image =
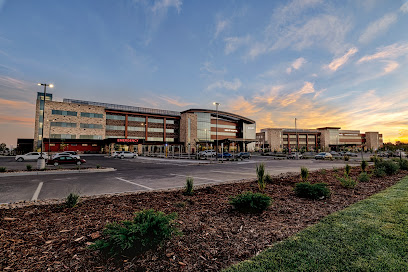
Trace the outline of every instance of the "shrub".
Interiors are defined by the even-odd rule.
[[[265,167],[263,163],[262,163],[258,166],[257,164],[256,169],[257,176],[258,186],[261,192],[263,192],[264,191],[266,186],[265,181]]]
[[[76,206],[79,201],[80,196],[78,194],[74,193],[70,193],[67,197],[65,201],[65,205],[69,208],[72,208]]]
[[[194,179],[191,177],[187,177],[186,180],[186,184],[184,193],[185,195],[189,195],[190,196],[194,194],[193,189],[194,183]]]
[[[26,166],[27,171],[31,171],[32,169],[32,165],[28,164]]]
[[[382,162],[384,160],[380,157],[376,156],[371,156],[370,159],[370,161],[374,162],[376,165],[378,162]]]
[[[265,182],[265,183],[270,184],[274,183],[273,182],[273,180],[270,174],[268,173],[267,173],[264,178]]]
[[[392,161],[388,160],[384,161],[380,161],[375,164],[375,168],[383,168],[386,174],[388,175],[392,175],[396,174],[399,170],[399,165]]]
[[[156,247],[165,241],[170,239],[173,235],[177,235],[180,233],[175,223],[177,217],[177,213],[166,214],[162,212],[151,209],[136,212],[132,221],[125,221],[108,224],[105,227],[102,234],[102,239],[96,241],[90,248],[96,250],[100,250],[104,253],[113,256],[121,255],[130,256],[134,256],[145,251]]]
[[[361,182],[369,182],[370,180],[370,176],[365,172],[361,172],[359,176],[358,177],[358,181]]]
[[[336,174],[338,171],[339,170],[335,167],[333,167],[333,170]]]
[[[408,170],[408,160],[406,159],[401,159],[399,162],[399,166],[401,170]]]
[[[309,174],[309,172],[307,168],[305,167],[301,167],[301,177],[304,183],[305,182],[306,182],[308,178]]]
[[[320,171],[322,175],[326,175],[327,172],[326,169],[321,169]]]
[[[330,196],[330,191],[328,187],[327,188],[327,184],[323,183],[310,184],[309,182],[302,182],[296,184],[294,190],[296,195],[299,197],[314,199],[322,199]]]
[[[6,172],[6,167],[0,167],[0,172]]]
[[[265,194],[249,192],[245,192],[234,197],[230,197],[230,201],[229,202],[233,207],[239,211],[247,213],[253,213],[262,212],[268,208],[271,204],[271,198]]]
[[[96,166],[97,169],[100,169],[101,167],[98,163]]]
[[[361,166],[362,172],[366,172],[366,169],[368,165],[367,161],[363,160],[361,163]]]
[[[346,164],[345,168],[345,172],[347,176],[349,175],[351,170],[351,166],[347,164]]]
[[[349,161],[349,156],[344,156],[344,161]]]
[[[352,189],[356,187],[357,185],[357,180],[352,179],[352,178],[347,175],[343,176],[345,177],[339,177],[337,178],[340,182],[343,187],[345,188]]]
[[[385,171],[385,168],[381,167],[377,167],[379,168],[375,168],[373,172],[374,176],[379,177],[385,177],[387,175]]]

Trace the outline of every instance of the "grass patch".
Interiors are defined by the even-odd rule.
[[[397,184],[384,191],[357,203],[343,210],[330,215],[326,217],[316,225],[310,227],[265,251],[253,258],[233,266],[223,271],[365,271],[408,271],[408,258],[406,252],[408,252],[408,204],[408,177],[406,177]]]

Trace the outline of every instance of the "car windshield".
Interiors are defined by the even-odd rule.
[[[317,155],[325,155],[327,153],[320,153]]]

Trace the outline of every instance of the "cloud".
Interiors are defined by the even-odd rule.
[[[252,116],[257,113],[258,113],[264,109],[260,107],[259,107],[247,100],[242,96],[239,96],[227,102],[226,108],[230,111],[234,113],[236,113],[243,116]]]
[[[236,78],[232,81],[230,81],[220,80],[211,84],[207,87],[207,90],[220,89],[234,90],[235,91],[239,89],[242,85],[241,81],[237,78]]]
[[[288,67],[286,70],[286,71],[289,75],[292,71],[292,68],[296,70],[300,69],[301,65],[302,67],[307,61],[302,57],[297,59],[291,64],[291,67]]]
[[[404,3],[400,8],[400,11],[404,13],[408,13],[408,2]]]
[[[329,65],[325,66],[325,68],[335,71],[347,62],[351,56],[352,56],[358,52],[358,49],[354,47],[350,49],[349,49],[347,53],[341,57],[334,59]]]
[[[0,10],[1,12],[3,8],[6,1],[7,0],[0,0]]]
[[[279,86],[266,86],[262,91],[261,89],[261,94],[258,94],[254,96],[253,100],[254,102],[259,104],[262,103],[272,104],[278,97],[279,96],[279,92],[285,87],[281,85],[277,85]]]
[[[218,20],[217,25],[216,23],[216,28],[214,36],[214,38],[217,38],[219,34],[225,30],[230,23],[230,21],[226,19],[224,20]]]
[[[152,11],[156,13],[161,12],[162,12],[166,13],[169,8],[172,7],[176,8],[178,12],[179,13],[180,13],[182,4],[182,1],[178,0],[159,0],[158,2],[157,0],[152,8]]]
[[[200,71],[204,73],[202,74],[207,74],[211,76],[218,76],[226,74],[227,70],[225,68],[221,70],[216,70],[218,69],[214,68],[213,63],[209,61],[205,61],[201,67],[200,66]]]
[[[391,72],[398,68],[399,66],[399,64],[397,62],[393,61],[387,61],[387,64],[385,68],[384,69],[384,73],[386,73],[386,74]]]
[[[408,43],[402,44],[400,44],[396,43],[385,47],[378,48],[376,53],[372,55],[368,55],[363,57],[359,59],[358,63],[361,63],[374,60],[381,59],[394,59],[404,55],[408,54]]]
[[[162,99],[164,101],[169,104],[175,105],[179,107],[185,107],[191,105],[196,105],[196,103],[188,102],[181,102],[179,98],[177,99],[172,98],[165,96],[158,96],[158,98]]]
[[[250,36],[248,35],[244,37],[228,37],[224,39],[225,43],[225,49],[224,51],[226,55],[230,55],[229,54],[234,52],[235,51],[240,47],[246,44],[250,43]]]
[[[310,82],[305,82],[303,87],[299,90],[286,96],[281,99],[280,104],[285,107],[297,101],[302,95],[306,94],[315,93],[314,84]]]
[[[376,21],[375,21],[369,25],[360,37],[359,40],[360,43],[367,43],[369,42],[381,34],[382,34],[388,30],[390,26],[396,22],[398,17],[395,13],[388,13],[381,18]]]

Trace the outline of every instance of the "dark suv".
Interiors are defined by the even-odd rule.
[[[240,152],[237,156],[237,158],[242,158],[240,159],[248,158],[248,160],[251,156],[252,155],[248,152]]]

